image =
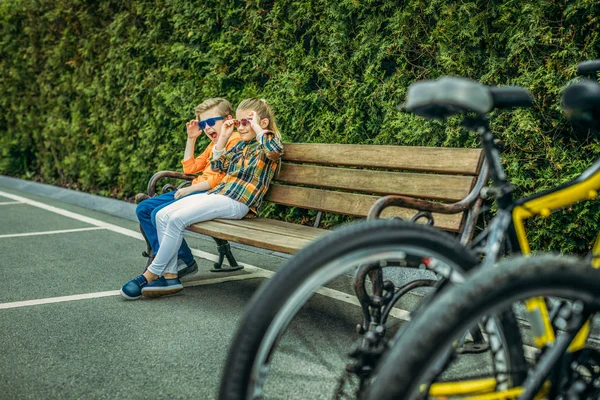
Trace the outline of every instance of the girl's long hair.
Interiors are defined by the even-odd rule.
[[[265,99],[249,98],[244,100],[238,105],[237,110],[249,110],[257,112],[258,116],[262,119],[267,118],[269,122],[267,129],[273,132],[280,138],[281,138],[280,132],[276,123],[275,117],[272,109]]]

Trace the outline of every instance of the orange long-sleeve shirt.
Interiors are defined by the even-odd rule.
[[[210,164],[212,156],[212,152],[214,145],[212,141],[203,152],[201,155],[196,158],[192,157],[186,160],[182,160],[183,170],[185,174],[191,174],[202,173],[192,181],[192,185],[196,184],[202,181],[207,181],[212,189],[219,184],[225,175],[225,172],[221,172],[213,171]],[[235,146],[241,139],[240,133],[234,131],[226,144],[226,150],[228,150]]]

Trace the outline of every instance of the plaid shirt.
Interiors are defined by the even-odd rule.
[[[272,132],[266,132],[262,136],[247,142],[241,141],[215,161],[211,161],[211,168],[216,171],[226,171],[226,175],[219,184],[207,193],[224,195],[247,205],[252,213],[257,214],[259,208],[280,163],[280,159],[283,154],[283,145],[280,139]]]
[[[206,149],[199,157],[195,158],[192,157],[187,160],[182,160],[183,170],[185,174],[195,174],[201,171],[201,174],[193,180],[191,184],[194,185],[200,182],[204,181],[208,182],[211,188],[214,188],[221,180],[225,174],[224,172],[215,172],[210,167],[210,161],[212,157],[212,151],[214,147],[214,143],[210,142]],[[238,132],[233,132],[226,144],[226,150],[230,150],[242,139]]]

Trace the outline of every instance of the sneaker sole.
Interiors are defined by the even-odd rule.
[[[124,293],[122,289],[121,288],[120,292],[122,296],[123,297],[128,300],[134,300],[138,299],[142,297],[142,295],[135,297],[128,296],[128,295]]]
[[[152,288],[152,290],[142,290],[142,295],[146,297],[159,297],[177,293],[183,290],[183,286],[179,285],[175,287],[159,288]]]

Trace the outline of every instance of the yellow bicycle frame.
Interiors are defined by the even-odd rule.
[[[540,196],[534,196],[531,200],[527,200],[513,208],[512,218],[516,234],[521,250],[524,255],[530,254],[530,248],[524,225],[526,219],[536,216],[548,217],[552,212],[583,200],[593,200],[597,198],[600,187],[600,171],[578,183],[564,187]],[[486,379],[446,383],[439,383],[431,385],[429,392],[429,397],[444,399],[450,396],[459,397],[465,400],[512,400],[518,398],[523,389],[518,387],[505,391],[499,392],[495,391],[496,383],[494,378]],[[535,346],[540,349],[554,342],[555,334],[551,324],[547,307],[543,298],[534,298],[526,301],[526,307],[531,323]],[[568,350],[575,351],[584,347],[590,328],[589,320],[576,335]],[[600,267],[600,243],[600,232],[592,248],[592,265],[595,269]],[[549,387],[548,381],[536,398],[543,399]]]
[[[597,198],[600,187],[600,174],[594,174],[582,182],[525,202],[521,205],[514,208],[512,215],[516,233],[523,255],[529,255],[530,249],[524,226],[524,220],[537,215],[548,217],[554,211],[582,200],[593,200]],[[526,301],[526,308],[530,316],[541,319],[542,324],[531,324],[539,329],[533,333],[536,347],[541,348],[554,342],[555,335],[551,325],[546,304],[543,298],[536,298]],[[575,351],[584,347],[589,331],[589,321],[582,328],[569,347],[569,351]],[[600,234],[596,239],[592,251],[592,266],[596,268],[600,267],[600,259],[595,257],[600,254]]]

